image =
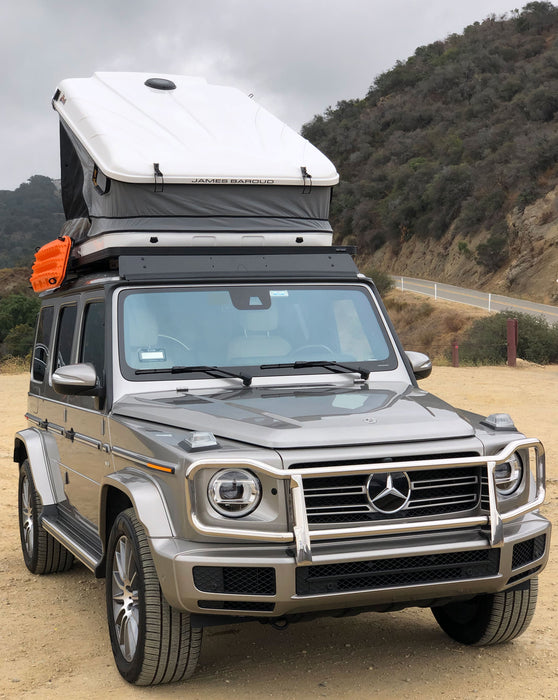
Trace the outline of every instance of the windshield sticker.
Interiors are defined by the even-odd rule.
[[[270,297],[288,297],[290,293],[286,290],[270,290]]]
[[[166,354],[164,349],[141,349],[138,351],[138,355],[140,362],[165,361],[166,359]]]

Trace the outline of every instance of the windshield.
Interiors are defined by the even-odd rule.
[[[390,341],[367,288],[359,285],[272,285],[126,290],[120,296],[120,362],[124,377],[145,380],[150,370],[158,374],[165,370],[193,367],[249,367],[252,375],[287,372],[285,367],[278,369],[275,365],[287,365],[303,361],[320,361],[365,365],[373,371],[393,369],[397,364]],[[176,378],[176,373],[167,372],[161,378]],[[312,373],[320,370],[313,368],[305,371]]]

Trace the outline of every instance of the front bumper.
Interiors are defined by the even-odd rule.
[[[196,510],[194,481],[197,473],[205,469],[216,468],[214,459],[202,459],[193,463],[187,470],[187,507],[190,524],[194,531],[205,537],[239,539],[257,542],[294,543],[295,556],[297,564],[310,565],[314,560],[315,543],[332,540],[403,534],[415,535],[424,532],[450,531],[459,528],[481,527],[489,529],[489,544],[496,548],[504,544],[504,526],[530,512],[536,511],[543,503],[545,498],[545,455],[543,446],[538,439],[523,438],[511,442],[497,454],[483,457],[478,456],[447,458],[375,464],[342,465],[334,468],[326,467],[285,470],[275,468],[253,460],[227,460],[227,466],[246,466],[260,476],[265,475],[288,483],[290,499],[289,509],[292,514],[292,528],[283,532],[271,532],[267,530],[239,528],[233,524],[206,524],[198,516]],[[482,466],[486,479],[488,506],[487,512],[480,510],[465,517],[450,516],[392,522],[388,521],[366,525],[310,530],[306,511],[303,479],[310,477],[343,476],[392,472],[418,472],[425,470],[452,468],[465,468],[470,466]],[[495,473],[498,466],[506,462],[519,449],[527,450],[533,455],[532,466],[528,470],[535,484],[534,497],[511,511],[499,512]]]
[[[210,526],[196,516],[194,482],[197,471],[216,466],[210,458],[192,463],[187,472],[188,515],[192,529],[203,537],[203,543],[176,539],[150,540],[163,592],[172,606],[198,614],[269,617],[354,609],[387,609],[391,606],[435,604],[446,599],[501,591],[540,573],[548,558],[551,524],[537,512],[544,499],[545,466],[544,449],[537,439],[522,439],[511,442],[496,455],[356,465],[282,470],[251,461],[250,469],[289,482],[291,526],[285,533],[239,528],[233,522]],[[461,517],[454,515],[368,523],[355,526],[333,526],[326,529],[309,528],[306,512],[304,486],[305,477],[449,468],[465,468],[481,464],[485,478],[484,507]],[[530,497],[514,509],[500,511],[495,480],[495,468],[520,448],[534,454],[529,470],[533,481]]]
[[[330,611],[354,609],[377,609],[418,604],[433,604],[444,599],[495,592],[517,585],[541,572],[548,559],[551,524],[537,513],[530,513],[502,526],[500,547],[491,546],[486,534],[480,527],[414,534],[318,542],[312,546],[312,565],[297,565],[295,550],[279,544],[200,544],[177,540],[150,540],[164,595],[172,606],[193,613],[237,616],[272,617],[307,613],[324,614]]]

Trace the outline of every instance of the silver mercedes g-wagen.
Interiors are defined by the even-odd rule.
[[[551,525],[538,511],[544,499],[545,459],[542,443],[521,434],[506,413],[484,417],[456,409],[419,388],[416,382],[432,371],[428,357],[402,349],[373,282],[357,271],[350,249],[330,246],[329,201],[338,174],[326,158],[246,96],[190,78],[133,74],[96,74],[90,79],[63,80],[52,101],[61,118],[62,194],[67,221],[63,239],[38,252],[32,282],[42,299],[33,353],[26,428],[15,437],[14,459],[19,465],[19,519],[23,557],[31,573],[44,574],[67,570],[75,557],[105,581],[108,625],[117,669],[131,684],[148,685],[185,679],[195,671],[204,626],[257,620],[281,625],[313,617],[429,606],[442,629],[460,643],[481,645],[510,641],[527,627],[535,610],[538,575],[547,563]]]
[[[548,557],[550,525],[537,511],[544,498],[544,449],[538,440],[525,438],[506,415],[483,417],[455,409],[417,387],[417,379],[431,371],[425,356],[403,352],[372,282],[358,273],[347,251],[332,251],[265,254],[243,252],[188,256],[120,256],[118,271],[82,277],[62,291],[45,294],[38,321],[27,416],[30,426],[16,436],[15,459],[20,465],[19,513],[23,555],[30,571],[41,574],[66,570],[75,556],[106,582],[108,624],[117,667],[129,682],[151,684],[183,679],[194,671],[204,625],[256,619],[289,621],[311,616],[429,605],[444,631],[466,644],[489,644],[513,639],[529,625],[537,598],[537,577]]]

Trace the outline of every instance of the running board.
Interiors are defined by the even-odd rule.
[[[90,532],[86,527],[56,506],[44,508],[40,522],[42,527],[53,537],[58,541],[95,574],[103,557],[102,545],[99,537]]]

